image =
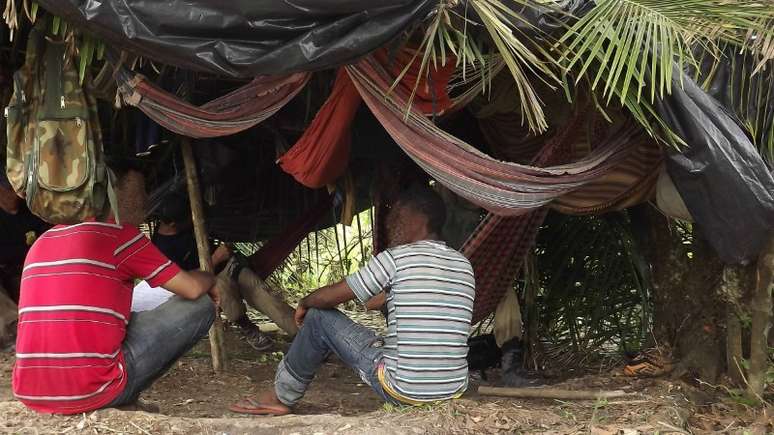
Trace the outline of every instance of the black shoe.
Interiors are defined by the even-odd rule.
[[[245,340],[251,347],[257,351],[262,352],[271,349],[274,343],[272,339],[267,335],[262,333],[258,328],[253,328],[255,329],[247,330],[242,329],[242,335],[244,336]]]

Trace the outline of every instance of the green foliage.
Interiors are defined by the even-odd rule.
[[[533,8],[538,5],[529,0],[471,0],[464,2],[464,9],[460,11],[456,3],[440,0],[436,14],[425,28],[423,38],[416,56],[422,55],[418,79],[414,91],[419,84],[419,78],[428,75],[430,63],[445,65],[449,56],[453,54],[456,58],[456,65],[461,68],[464,80],[469,67],[482,73],[472,75],[484,82],[483,91],[489,87],[485,83],[491,81],[492,64],[503,62],[513,76],[520,100],[523,116],[532,132],[541,133],[548,129],[541,101],[533,85],[533,80],[543,81],[553,88],[561,83],[556,62],[548,52],[545,44],[541,44],[521,28],[526,27],[532,32],[541,33],[518,13],[514,9],[510,3],[526,8]],[[474,12],[481,21],[489,37],[490,48],[484,49],[481,41],[474,38],[470,28],[480,25],[469,18]],[[408,70],[411,62],[396,80],[394,87]],[[491,51],[499,52],[500,56],[491,56]]]
[[[276,363],[282,360],[284,353],[280,351],[269,353],[263,353],[259,356],[257,360],[259,364]]]
[[[287,298],[291,301],[298,300],[316,288],[336,282],[359,269],[370,258],[372,251],[372,223],[370,210],[366,210],[354,219],[350,227],[338,225],[311,233],[300,243],[289,257],[268,279],[271,287],[283,289]]]
[[[572,83],[587,83],[595,101],[602,112],[616,98],[620,106],[629,112],[651,136],[677,147],[684,145],[683,140],[671,130],[654,109],[655,101],[671,93],[674,75],[697,63],[696,53],[716,53],[719,44],[729,44],[756,57],[755,67],[745,73],[751,75],[772,69],[771,61],[774,57],[774,8],[770,2],[749,2],[741,0],[691,0],[676,2],[657,0],[600,0],[581,18],[572,18],[563,33],[555,37],[539,31],[525,17],[535,9],[551,13],[559,18],[569,18],[561,9],[567,2],[552,0],[470,0],[466,2],[439,1],[436,14],[423,28],[422,42],[416,57],[422,56],[420,75],[426,74],[431,63],[445,63],[450,55],[455,55],[464,75],[471,69],[491,74],[474,74],[471,82],[491,80],[492,65],[507,66],[518,92],[522,115],[533,133],[543,133],[548,127],[541,101],[533,85],[538,79],[552,88],[562,87],[569,96]],[[760,116],[747,119],[747,128],[754,135],[761,130]],[[481,38],[482,32],[470,32],[471,27],[482,25],[488,38]],[[768,105],[762,104],[757,112],[763,111]],[[473,13],[479,21],[470,20]]]
[[[632,352],[638,350],[647,333],[650,315],[648,289],[639,265],[640,255],[632,239],[628,219],[624,214],[615,213],[598,217],[590,216],[578,217],[550,214],[538,237],[536,260],[539,288],[536,302],[539,319],[540,336],[561,351],[556,355],[562,363],[573,364],[590,356],[608,353]]]

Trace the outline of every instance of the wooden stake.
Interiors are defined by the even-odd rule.
[[[737,265],[726,265],[723,270],[723,274],[720,288],[724,298],[726,299],[726,358],[727,372],[733,383],[739,386],[743,385],[744,379],[744,373],[740,370],[743,358],[742,341],[742,326],[739,315],[740,306],[742,299],[742,268]]]
[[[761,401],[765,384],[768,361],[768,333],[771,325],[772,307],[772,292],[774,285],[773,279],[774,271],[774,234],[769,239],[767,245],[759,256],[754,293],[751,306],[752,316],[752,322],[750,332],[750,367],[748,377],[748,393]]]
[[[634,394],[620,390],[606,391],[574,390],[570,390],[551,388],[534,387],[530,388],[514,388],[496,387],[480,386],[477,392],[481,395],[504,397],[523,398],[549,399],[570,400],[591,400],[630,397],[637,396]]]
[[[187,187],[192,216],[192,220],[201,270],[212,273],[213,269],[207,232],[205,227],[203,206],[195,160],[193,154],[190,139],[183,137],[181,143],[182,154],[185,168]],[[213,369],[217,374],[226,370],[226,355],[224,342],[222,322],[218,314],[209,331]]]

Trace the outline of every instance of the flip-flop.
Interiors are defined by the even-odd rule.
[[[230,406],[229,410],[236,413],[255,415],[278,416],[290,414],[291,410],[287,407],[283,406],[262,404],[251,397],[245,397],[243,400]]]

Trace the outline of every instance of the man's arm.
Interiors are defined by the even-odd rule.
[[[355,295],[345,280],[343,280],[334,284],[320,288],[300,300],[295,315],[295,320],[298,326],[302,324],[308,308],[329,309],[333,308],[342,303],[354,299]]]
[[[194,300],[209,292],[217,304],[218,302],[218,296],[215,290],[215,278],[213,274],[197,270],[191,271],[181,271],[161,286],[169,291],[186,299]]]

